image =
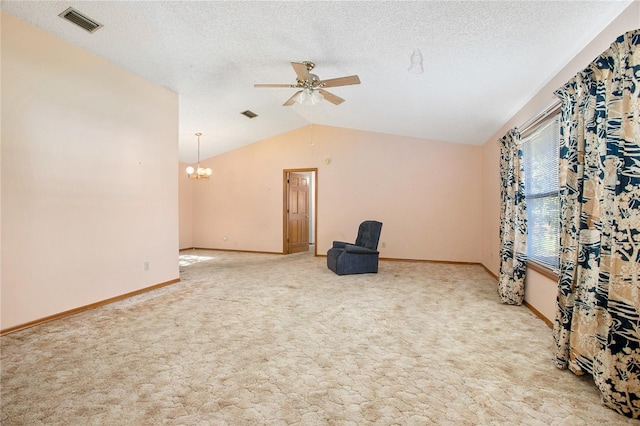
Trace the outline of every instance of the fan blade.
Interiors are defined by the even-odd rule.
[[[331,93],[321,89],[320,88],[319,93],[323,95],[324,99],[336,105],[338,105],[345,101],[345,100]]]
[[[291,88],[296,87],[295,85],[287,84],[254,84],[254,88]]]
[[[286,101],[283,105],[284,106],[289,106],[293,105],[296,101],[297,96],[301,93],[303,92],[301,90],[297,92]]]
[[[306,64],[302,63],[291,62],[291,64],[297,76],[298,80],[302,81],[306,81],[310,80],[309,70],[308,69]]]
[[[360,84],[360,78],[356,75],[351,75],[353,76],[348,76],[320,81],[317,85],[321,87],[335,87],[349,85]]]

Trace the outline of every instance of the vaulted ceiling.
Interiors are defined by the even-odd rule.
[[[467,144],[482,144],[632,1],[257,1],[3,1],[1,10],[179,93],[180,160],[191,162],[196,159],[196,132],[201,132],[201,158],[206,158],[313,123]],[[362,84],[331,88],[330,92],[347,100],[338,106],[325,101],[315,106],[281,106],[296,90],[291,88],[256,89],[254,83],[296,83],[290,62],[312,61],[317,65],[313,71],[322,79],[358,74]],[[104,26],[92,34],[57,16],[70,6]],[[410,73],[411,57],[417,49],[421,55],[423,73]],[[259,116],[250,120],[239,113],[251,110]]]

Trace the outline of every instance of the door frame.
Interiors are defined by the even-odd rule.
[[[318,218],[317,214],[318,208],[318,168],[299,168],[295,169],[283,169],[283,240],[283,247],[282,254],[289,254],[287,239],[288,233],[288,215],[287,211],[288,207],[288,200],[289,184],[287,178],[288,173],[311,173],[313,176],[312,182],[313,198],[313,209],[309,209],[313,216],[313,234],[314,256],[317,256],[317,224]]]

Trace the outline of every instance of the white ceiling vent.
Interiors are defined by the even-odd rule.
[[[94,32],[103,26],[103,25],[85,16],[70,6],[69,8],[59,14],[59,16],[77,25],[90,33]]]

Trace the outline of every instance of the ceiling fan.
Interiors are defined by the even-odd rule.
[[[297,101],[301,103],[309,103],[313,105],[324,99],[336,105],[342,104],[345,100],[323,89],[334,87],[349,85],[360,84],[360,78],[356,75],[348,76],[324,80],[322,80],[316,75],[309,72],[315,68],[314,62],[305,61],[300,63],[296,62],[290,62],[296,74],[297,78],[296,84],[254,84],[254,88],[296,88],[300,89],[283,104],[283,106],[291,106]]]

